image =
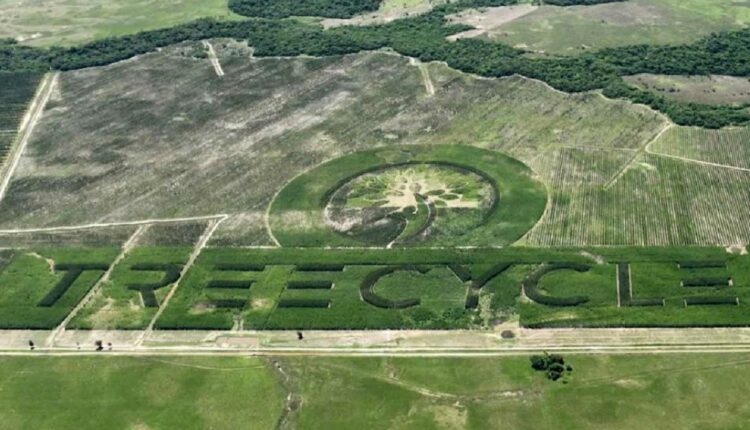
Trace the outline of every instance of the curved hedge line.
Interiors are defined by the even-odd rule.
[[[349,18],[364,13],[378,10],[382,0],[230,0],[228,5],[230,10],[240,15],[251,17],[276,18],[284,18],[292,16],[309,16],[333,18]]]
[[[367,303],[378,308],[389,309],[404,309],[417,306],[421,303],[421,299],[407,299],[396,301],[384,298],[376,294],[373,290],[376,283],[383,277],[398,271],[411,270],[415,270],[424,273],[424,270],[416,266],[407,265],[398,267],[388,267],[374,271],[368,274],[363,281],[360,287],[360,294],[362,299]]]
[[[524,280],[522,284],[523,290],[526,296],[535,302],[546,306],[559,307],[577,306],[589,301],[588,296],[575,296],[563,298],[544,295],[537,290],[538,284],[542,277],[551,272],[559,270],[573,270],[579,272],[585,272],[591,269],[590,265],[570,263],[554,263],[552,264],[546,264],[537,269]]]
[[[531,228],[541,216],[547,203],[545,187],[535,179],[530,169],[520,161],[496,152],[464,145],[425,145],[421,146],[398,146],[358,152],[325,163],[295,178],[271,202],[269,223],[274,235],[283,246],[311,247],[326,246],[371,246],[367,238],[351,237],[336,231],[325,222],[322,212],[339,189],[354,179],[366,174],[403,166],[426,164],[456,169],[476,174],[493,187],[495,196],[490,206],[473,228],[437,238],[441,245],[505,245],[515,242]],[[299,223],[285,222],[287,211],[305,217],[304,229]]]

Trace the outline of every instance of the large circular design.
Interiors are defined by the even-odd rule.
[[[544,187],[532,177],[531,171],[519,161],[493,151],[458,145],[392,147],[356,153],[328,162],[296,178],[281,191],[270,205],[269,224],[276,239],[283,246],[325,247],[340,246],[398,247],[403,246],[487,246],[506,245],[517,240],[534,225],[544,211],[546,196]]]

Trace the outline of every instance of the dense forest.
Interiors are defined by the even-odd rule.
[[[560,90],[571,92],[602,90],[608,97],[623,98],[648,105],[668,115],[678,124],[716,128],[729,125],[750,123],[750,112],[747,107],[715,106],[679,102],[627,85],[620,77],[640,73],[691,75],[720,74],[750,77],[750,29],[711,35],[694,43],[680,46],[655,46],[643,45],[607,49],[571,57],[532,58],[523,51],[503,44],[477,39],[461,39],[455,42],[446,41],[446,36],[469,29],[466,25],[448,24],[445,17],[466,7],[513,5],[517,0],[462,0],[436,7],[429,13],[397,20],[381,25],[347,26],[324,30],[321,26],[290,19],[251,18],[244,21],[220,21],[205,19],[167,29],[139,33],[134,35],[100,40],[77,47],[42,49],[18,45],[12,40],[0,40],[0,70],[19,71],[69,70],[108,64],[152,51],[160,47],[184,41],[223,37],[247,40],[254,47],[256,56],[337,55],[388,47],[404,55],[418,58],[423,61],[444,61],[454,69],[489,77],[498,77],[517,74],[542,80]],[[578,3],[592,0],[574,0]]]
[[[335,18],[349,18],[364,13],[378,10],[382,0],[229,0],[229,9],[240,15],[251,17],[282,18],[293,16],[311,16]]]

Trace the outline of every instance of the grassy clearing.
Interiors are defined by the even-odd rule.
[[[229,11],[226,0],[129,0],[105,3],[89,0],[68,1],[64,0],[54,0],[41,3],[33,0],[0,0],[0,8],[3,12],[0,16],[0,37],[10,37],[31,45],[42,46],[62,45],[67,46],[80,44],[102,38],[136,33],[140,31],[169,27],[204,17],[231,19],[242,18]]]
[[[347,429],[351,428],[396,429],[418,428],[429,429],[497,428],[497,423],[508,429],[627,429],[642,427],[666,429],[705,429],[738,428],[750,417],[750,409],[743,400],[744,380],[750,372],[746,357],[741,355],[689,355],[681,356],[568,356],[575,370],[566,384],[548,382],[543,375],[533,372],[526,357],[495,359],[452,359],[410,358],[346,359],[310,358],[286,359],[282,361],[291,371],[303,400],[301,409],[289,419],[298,428]],[[330,398],[339,399],[332,406]],[[679,414],[664,413],[679,410]]]
[[[531,50],[552,54],[573,55],[585,50],[640,44],[676,44],[687,43],[714,32],[741,28],[750,22],[750,13],[744,3],[731,0],[629,0],[629,1],[591,6],[570,7],[542,6],[538,10],[511,22],[490,30],[485,36],[515,46],[521,46]]]
[[[96,329],[142,329],[146,327],[157,312],[159,306],[173,284],[162,285],[161,281],[165,278],[165,270],[138,270],[138,266],[143,264],[174,265],[180,267],[186,263],[192,248],[185,246],[180,247],[141,247],[131,250],[114,269],[109,279],[69,324],[69,328]],[[157,302],[156,307],[148,303],[148,299],[140,292],[129,287],[144,284],[152,284],[158,286],[153,292]]]
[[[262,222],[268,203],[293,177],[326,161],[354,152],[395,145],[460,143],[500,151],[530,164],[543,152],[562,146],[637,148],[655,135],[662,123],[661,116],[624,102],[608,101],[595,94],[568,95],[553,91],[542,84],[520,78],[495,80],[478,79],[437,64],[426,64],[437,94],[427,98],[419,69],[409,65],[408,59],[380,52],[331,58],[253,59],[236,44],[220,41],[214,44],[226,75],[218,80],[208,60],[183,55],[189,47],[173,47],[126,62],[62,74],[59,94],[53,96],[11,182],[6,198],[0,204],[0,224],[4,227],[71,225],[100,221],[118,221],[230,213],[231,217],[217,229],[212,245],[272,245]]]
[[[0,358],[0,380],[4,381],[0,396],[0,401],[4,406],[0,412],[0,420],[3,428],[68,429],[188,429],[233,428],[264,429],[272,428],[281,413],[284,394],[273,373],[263,360],[254,358],[205,358],[167,357],[162,359],[113,357],[37,358]]]
[[[662,75],[640,74],[624,78],[627,82],[645,90],[656,92],[666,97],[680,101],[707,104],[723,104],[742,105],[750,103],[750,80],[746,78],[714,75],[708,76],[684,76]]]

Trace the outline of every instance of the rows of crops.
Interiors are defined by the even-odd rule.
[[[652,152],[730,166],[750,169],[750,128],[732,128],[717,130],[711,130],[692,127],[674,127],[669,130],[658,140],[651,145]]]
[[[635,154],[622,152],[563,150],[547,154],[537,162],[547,170],[552,191],[550,207],[540,223],[528,236],[530,244],[546,246],[619,245],[728,245],[749,242],[750,233],[750,172],[681,161],[657,155],[643,154],[637,157],[622,176],[612,183],[606,177],[615,177],[623,161]]]
[[[0,73],[0,116],[0,162],[5,159],[16,137],[17,132],[29,102],[33,97],[42,75],[37,73]]]

